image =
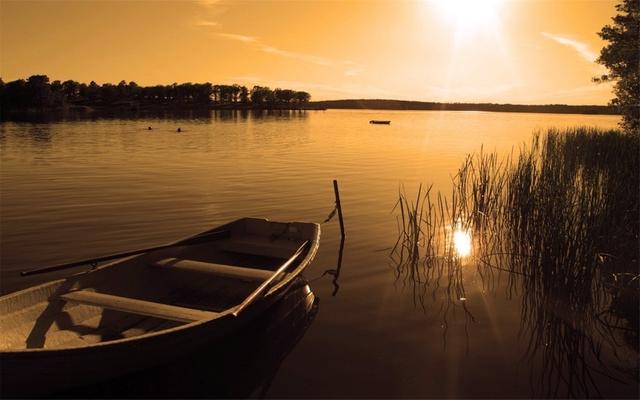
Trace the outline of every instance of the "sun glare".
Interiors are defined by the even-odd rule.
[[[466,257],[471,254],[472,244],[471,236],[470,232],[459,227],[457,227],[453,233],[453,242],[456,253],[459,257]]]
[[[456,25],[458,29],[465,31],[488,27],[496,23],[498,19],[503,0],[437,0],[435,4],[445,19]]]

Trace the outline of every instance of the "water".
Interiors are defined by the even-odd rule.
[[[487,281],[471,268],[465,270],[466,308],[437,297],[415,295],[415,285],[405,277],[397,278],[389,254],[397,239],[397,224],[392,210],[401,183],[412,194],[420,183],[433,184],[435,190],[449,191],[451,178],[467,154],[482,149],[506,155],[529,142],[533,131],[582,125],[615,128],[619,118],[612,116],[462,112],[332,111],[262,114],[214,113],[183,118],[174,117],[126,119],[119,118],[32,123],[10,121],[0,124],[1,251],[0,288],[4,294],[65,274],[19,278],[20,270],[165,243],[244,216],[266,217],[275,220],[322,221],[333,208],[332,178],[339,180],[347,234],[337,288],[323,271],[336,268],[340,238],[337,220],[324,224],[319,256],[305,274],[320,302],[316,318],[273,376],[265,395],[272,397],[522,397],[553,394],[555,383],[577,366],[557,365],[558,377],[544,377],[549,365],[546,356],[555,343],[532,349],[529,340],[536,327],[522,311],[523,295],[505,284],[506,278],[498,275]],[[620,343],[621,358],[606,349],[599,361],[585,353],[584,362],[593,370],[605,365],[608,373],[594,373],[594,382],[577,394],[610,397],[637,397],[638,385],[621,369],[628,367],[627,347]],[[391,126],[368,124],[369,119],[391,119]],[[185,396],[195,389],[184,387]]]

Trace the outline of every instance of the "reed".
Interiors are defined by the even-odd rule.
[[[522,293],[522,333],[529,337],[529,354],[531,358],[542,349],[545,371],[556,371],[540,378],[550,391],[547,395],[558,395],[562,386],[567,396],[588,396],[597,392],[593,374],[609,374],[600,362],[601,345],[605,344],[623,359],[620,340],[637,351],[638,343],[640,276],[638,267],[640,210],[640,139],[636,136],[626,135],[616,130],[607,131],[590,128],[576,128],[562,131],[554,130],[534,134],[531,144],[520,149],[517,157],[508,156],[500,160],[495,153],[480,152],[468,156],[453,179],[453,188],[451,194],[419,190],[417,198],[410,202],[404,190],[399,191],[398,241],[392,252],[397,276],[418,282],[422,301],[430,291],[433,299],[445,297],[443,312],[461,304],[466,313],[462,265],[474,265],[484,285],[491,286],[498,275],[507,272],[510,293]],[[466,257],[457,254],[453,241],[456,232],[467,232],[472,238],[472,253]],[[638,376],[637,362],[626,374]],[[579,362],[572,358],[577,351],[583,359]],[[629,365],[629,360],[621,360],[621,365]],[[589,355],[585,355],[584,348],[591,348]]]

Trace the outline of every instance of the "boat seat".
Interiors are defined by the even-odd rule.
[[[223,250],[243,254],[247,254],[275,258],[288,259],[298,248],[302,242],[283,239],[279,239],[271,240],[267,237],[255,235],[249,235],[227,241],[220,242],[218,247]]]
[[[231,278],[251,282],[262,282],[271,277],[274,271],[227,265],[192,260],[175,258],[167,258],[156,262],[153,266],[170,269],[199,272],[227,278]]]
[[[221,314],[218,313],[164,304],[96,292],[87,290],[79,290],[66,293],[59,296],[62,300],[97,306],[107,309],[148,316],[167,320],[190,323],[196,321],[214,318]]]

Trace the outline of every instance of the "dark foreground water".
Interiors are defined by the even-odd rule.
[[[330,397],[638,397],[638,355],[622,332],[592,326],[575,329],[578,316],[562,311],[553,319],[536,319],[546,311],[534,294],[524,292],[503,272],[483,276],[471,263],[462,270],[465,298],[452,298],[436,288],[399,272],[389,255],[398,237],[396,214],[391,212],[401,183],[413,194],[420,183],[434,184],[434,190],[449,191],[451,178],[467,154],[482,149],[507,155],[529,141],[533,131],[582,125],[615,128],[619,117],[570,115],[463,112],[324,111],[265,114],[217,113],[181,118],[177,117],[0,123],[0,279],[0,288],[4,294],[65,274],[19,278],[19,270],[165,243],[244,216],[321,222],[333,208],[332,178],[339,179],[347,233],[338,280],[334,280],[340,242],[337,220],[324,224],[319,255],[305,275],[316,298],[285,305],[223,347],[246,351],[223,351],[222,346],[213,346],[208,359],[218,367],[193,376],[207,358],[188,356],[173,365],[170,374],[151,371],[116,383],[81,389],[66,395],[181,397],[205,396]],[[391,119],[391,125],[368,125],[369,119]],[[437,285],[448,285],[445,276]]]

